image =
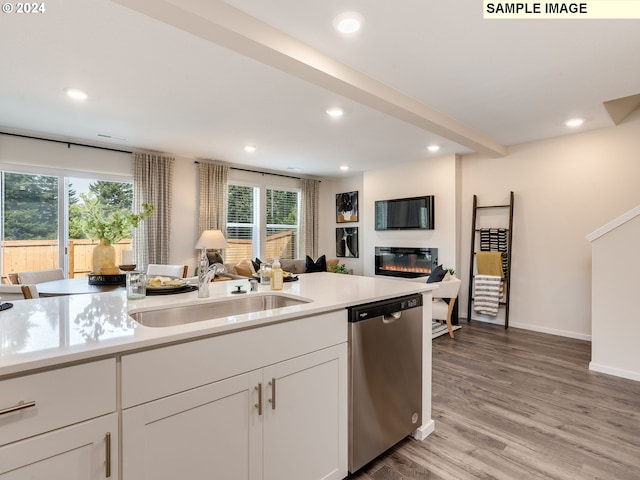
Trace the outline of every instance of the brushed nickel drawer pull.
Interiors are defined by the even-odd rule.
[[[26,402],[20,401],[17,405],[0,410],[0,415],[2,415],[22,410],[28,408],[37,406],[35,401]]]
[[[105,460],[106,465],[105,468],[105,477],[110,479],[111,475],[111,436],[110,432],[105,434],[105,447],[106,451]]]
[[[271,387],[272,391],[272,398],[268,400],[271,404],[273,410],[277,409],[276,408],[276,379],[275,377],[268,383]]]
[[[258,392],[258,403],[254,405],[256,406],[258,410],[258,415],[262,415],[262,383],[258,383],[258,384],[255,388]]]

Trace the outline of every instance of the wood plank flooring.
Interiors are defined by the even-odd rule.
[[[446,335],[433,341],[433,417],[437,429],[423,442],[408,438],[349,478],[355,480],[454,480],[479,479],[640,480],[640,383],[589,371],[590,342],[522,330],[475,322],[464,322],[453,341]]]

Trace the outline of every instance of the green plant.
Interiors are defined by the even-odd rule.
[[[84,203],[78,205],[81,217],[80,226],[84,233],[92,240],[102,240],[105,244],[110,245],[130,236],[132,228],[137,228],[140,221],[150,216],[154,210],[154,206],[147,203],[142,204],[143,212],[136,214],[122,209],[110,210],[103,206],[95,196],[91,194],[80,194]]]
[[[451,275],[455,275],[455,270],[453,268],[449,268],[448,271]]]
[[[335,265],[332,270],[333,273],[347,274],[349,273],[347,268],[345,264],[337,264],[339,265]]]

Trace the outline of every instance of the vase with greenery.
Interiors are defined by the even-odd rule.
[[[79,194],[83,201],[79,206],[80,214],[80,226],[84,233],[93,241],[99,241],[99,245],[94,248],[92,262],[92,273],[104,275],[118,274],[119,270],[116,265],[114,244],[125,238],[130,237],[133,228],[137,228],[140,222],[151,215],[154,210],[154,206],[147,203],[142,204],[142,212],[134,213],[121,209],[111,209],[105,206],[93,194]]]

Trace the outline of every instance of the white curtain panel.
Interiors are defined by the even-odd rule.
[[[155,154],[134,152],[132,156],[134,179],[134,212],[140,212],[142,203],[151,203],[155,209],[153,214],[142,222],[138,228],[134,229],[132,246],[134,253],[134,258],[138,269],[144,271],[149,263],[160,264],[169,264],[171,212],[174,158]]]
[[[303,255],[308,255],[315,259],[318,255],[318,235],[319,225],[318,216],[319,188],[320,182],[316,180],[302,178],[301,181],[301,194],[300,231],[300,244],[303,249]]]

